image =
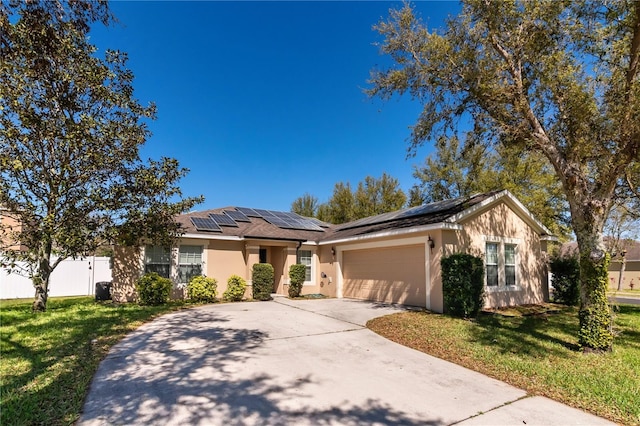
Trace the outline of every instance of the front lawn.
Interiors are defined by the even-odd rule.
[[[640,425],[640,306],[621,305],[615,319],[616,336],[613,352],[604,354],[585,354],[578,350],[577,341],[578,321],[576,308],[561,307],[554,313],[521,316],[515,315],[483,314],[474,322],[426,312],[408,312],[377,318],[368,322],[367,326],[378,334],[404,345],[469,368],[526,390],[529,394],[542,395],[626,425]]]
[[[72,424],[78,419],[86,393],[99,363],[107,353],[110,347],[130,331],[159,314],[181,308],[183,302],[174,302],[164,306],[150,307],[133,304],[120,305],[109,302],[96,302],[90,297],[70,298],[49,298],[47,312],[35,314],[31,312],[31,301],[0,301],[0,400],[2,404],[0,415],[0,424],[7,425],[44,424],[49,425]]]

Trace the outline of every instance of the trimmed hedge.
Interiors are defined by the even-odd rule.
[[[445,311],[451,315],[465,318],[476,317],[484,304],[484,263],[482,258],[467,254],[460,253],[441,258],[442,280],[444,304]]]
[[[551,259],[550,264],[550,270],[553,275],[551,283],[553,287],[552,301],[571,306],[578,306],[580,294],[580,266],[578,256],[567,256],[563,257],[557,256]]]
[[[216,301],[217,291],[217,281],[216,279],[203,276],[194,276],[187,285],[187,290],[188,298],[195,302],[212,303]]]
[[[152,273],[148,273],[139,278],[135,285],[139,300],[139,304],[144,305],[161,305],[168,302],[173,285],[172,280],[159,276],[157,273],[153,272]]]
[[[295,264],[290,266],[289,274],[290,282],[288,290],[289,297],[294,298],[300,296],[301,290],[306,277],[306,266],[302,264]]]
[[[272,265],[267,263],[258,263],[253,265],[252,272],[252,287],[253,299],[262,301],[271,300],[271,293],[273,289],[274,277],[274,269]]]
[[[246,288],[246,281],[241,277],[237,275],[232,275],[228,280],[227,284],[227,288],[223,294],[223,299],[230,301],[241,301],[244,296]]]

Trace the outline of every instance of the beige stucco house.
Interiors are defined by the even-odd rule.
[[[616,290],[620,281],[621,290],[634,289],[640,289],[640,242],[627,240],[624,249],[624,260],[625,266],[623,274],[621,276],[622,263],[623,259],[620,252],[616,254],[612,259],[609,269],[609,287]]]
[[[139,248],[119,247],[115,250],[112,293],[115,300],[130,301],[135,299],[134,282],[144,271],[155,271],[171,278],[175,284],[174,296],[180,297],[189,278],[200,273],[217,279],[220,295],[226,288],[226,282],[231,275],[241,275],[250,285],[252,265],[261,261],[272,264],[275,270],[273,293],[287,294],[289,265],[300,263],[307,265],[307,279],[303,287],[303,294],[319,293],[331,297],[342,297],[419,306],[437,312],[443,312],[443,300],[440,261],[443,256],[458,252],[465,252],[484,257],[486,268],[486,307],[494,307],[542,302],[548,299],[546,256],[547,241],[554,239],[548,229],[533,217],[509,191],[496,191],[463,198],[438,202],[371,217],[340,225],[332,225],[286,212],[231,207],[181,215],[177,218],[185,232],[174,248],[148,246]]]

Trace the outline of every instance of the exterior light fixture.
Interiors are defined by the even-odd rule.
[[[433,249],[435,247],[435,243],[433,239],[429,236],[428,237],[428,241],[427,241],[430,248],[431,249]]]

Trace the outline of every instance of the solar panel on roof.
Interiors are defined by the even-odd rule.
[[[310,220],[303,218],[299,219],[290,219],[286,220],[286,221],[292,229],[305,230],[319,231],[323,231],[323,229],[314,223]]]
[[[241,207],[237,207],[236,210],[241,212],[245,214],[246,216],[251,217],[256,217],[260,218],[263,216],[260,214],[255,210],[251,208]]]
[[[274,211],[270,211],[270,213],[274,216],[285,220],[290,218],[290,217],[286,212]]]
[[[323,228],[329,228],[330,226],[331,225],[327,223],[320,220],[316,218],[309,218],[309,220],[310,220],[317,225]]]
[[[266,217],[278,217],[273,213],[275,212],[267,210],[261,209],[254,209],[261,217],[266,219]]]
[[[210,214],[209,217],[213,220],[219,225],[224,226],[234,227],[238,227],[238,224],[230,217],[224,214]]]
[[[243,212],[236,210],[226,210],[223,212],[237,222],[249,222],[251,221]]]
[[[275,225],[279,227],[290,227],[288,222],[285,221],[275,216],[268,216],[264,217],[264,219],[271,224]]]
[[[467,198],[458,198],[456,199],[440,201],[420,206],[393,212],[385,213],[375,216],[365,218],[341,225],[336,229],[342,230],[388,222],[395,220],[419,216],[425,216],[448,210],[453,208],[464,202]]]
[[[211,218],[191,217],[191,221],[198,231],[223,231],[218,224],[214,222]]]

